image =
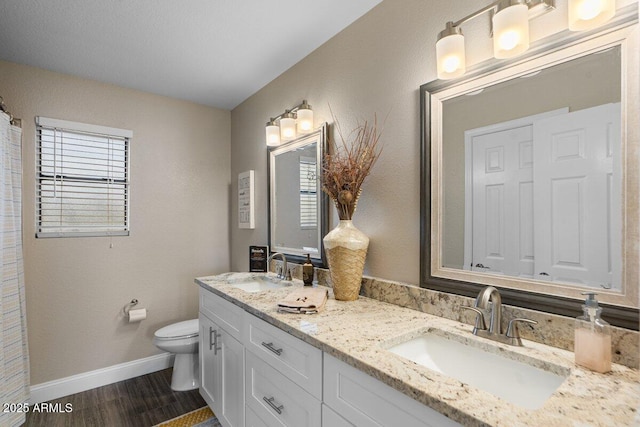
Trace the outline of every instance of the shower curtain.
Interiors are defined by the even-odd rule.
[[[19,426],[25,422],[26,403],[29,396],[29,366],[27,340],[23,258],[22,250],[21,197],[22,165],[21,152],[21,128],[11,125],[7,114],[0,112],[0,295],[0,405],[0,426]]]

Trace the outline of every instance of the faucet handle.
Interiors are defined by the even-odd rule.
[[[509,321],[507,330],[506,337],[510,339],[513,345],[522,346],[521,338],[519,332],[518,326],[518,322],[533,324],[539,323],[536,321],[524,318],[515,318]]]
[[[475,324],[472,334],[477,335],[477,330],[485,330],[487,329],[484,318],[484,314],[481,310],[476,307],[464,306],[460,306],[461,309],[470,310],[475,312],[476,314]]]

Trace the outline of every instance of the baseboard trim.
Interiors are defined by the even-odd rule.
[[[173,355],[170,353],[162,353],[153,356],[124,363],[55,380],[31,386],[30,391],[31,396],[29,400],[29,404],[41,403],[87,390],[147,374],[171,367],[173,362]]]

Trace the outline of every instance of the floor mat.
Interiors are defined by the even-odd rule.
[[[209,407],[204,407],[159,424],[154,427],[221,427],[221,425]]]

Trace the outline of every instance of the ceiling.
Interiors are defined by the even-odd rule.
[[[158,0],[1,0],[0,5],[0,59],[176,98],[225,109],[232,109],[375,6],[382,0],[189,0],[180,1]]]

